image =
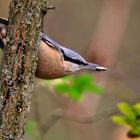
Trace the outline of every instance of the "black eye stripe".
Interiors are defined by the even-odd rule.
[[[67,56],[63,53],[64,57],[65,60],[68,61],[72,62],[76,64],[83,65],[88,65],[88,64],[84,62],[77,59],[74,59]],[[62,52],[63,52],[63,51],[62,50]]]
[[[75,63],[81,65],[85,65],[87,64],[77,59],[71,59],[73,63]]]

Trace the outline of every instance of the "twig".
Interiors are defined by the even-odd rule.
[[[57,123],[57,121],[63,118],[69,120],[69,121],[73,121],[77,123],[81,123],[85,124],[90,123],[95,123],[103,119],[105,119],[111,116],[112,115],[116,114],[118,111],[117,112],[116,108],[111,108],[113,109],[108,109],[95,115],[87,116],[80,115],[79,117],[75,117],[72,113],[69,113],[61,109],[56,109],[50,116],[46,123],[42,128],[41,131],[42,129],[42,133],[44,137],[45,135],[50,129],[52,127]]]

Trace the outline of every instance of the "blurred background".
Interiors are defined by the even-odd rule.
[[[94,95],[87,93],[83,98],[81,102],[77,103],[72,101],[66,97],[56,95],[49,90],[46,83],[45,86],[41,84],[42,80],[36,79],[35,91],[33,92],[30,116],[29,120],[33,120],[35,124],[31,134],[25,136],[24,140],[92,140],[129,140],[126,136],[126,129],[119,127],[111,121],[110,116],[105,116],[103,115],[100,121],[88,123],[80,123],[64,117],[59,119],[60,108],[65,111],[66,116],[82,120],[89,116],[94,116],[95,114],[111,108],[115,108],[118,102],[125,101],[132,103],[139,101],[140,97],[139,93],[140,73],[139,75],[140,67],[140,56],[139,58],[140,50],[140,38],[139,40],[140,32],[139,24],[140,25],[140,0],[77,0],[48,0],[48,6],[52,5],[57,8],[54,10],[50,10],[45,17],[44,22],[44,32],[46,33],[57,42],[76,51],[86,58],[87,61],[100,64],[108,68],[108,72],[98,73],[93,73],[93,75],[96,79],[96,84],[104,89],[104,94],[100,96]],[[9,0],[0,1],[0,16],[7,18],[8,16],[8,12]],[[53,118],[52,114],[57,111],[58,116]],[[53,121],[53,125],[49,123]]]

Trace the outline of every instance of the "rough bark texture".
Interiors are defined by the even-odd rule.
[[[30,101],[31,93],[33,85],[33,79],[36,68],[37,56],[40,37],[39,34],[40,34],[42,19],[43,17],[42,10],[46,9],[46,0],[13,0],[10,4],[9,18],[9,22],[7,42],[8,42],[4,50],[0,75],[0,139],[5,140],[21,140],[24,132],[24,126],[26,118],[27,118],[30,106]]]

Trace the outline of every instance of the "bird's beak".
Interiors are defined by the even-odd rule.
[[[96,71],[106,71],[108,69],[106,68],[101,66],[97,66],[99,67],[96,67]]]

